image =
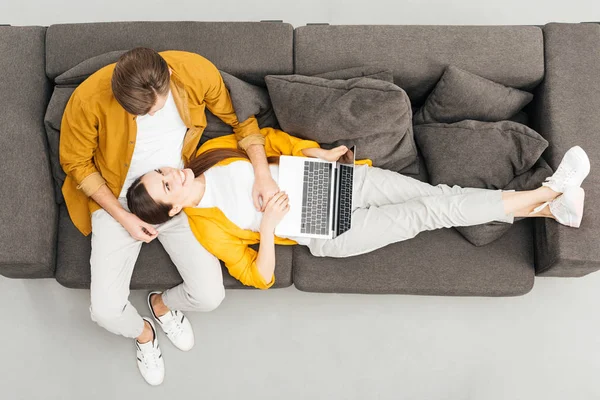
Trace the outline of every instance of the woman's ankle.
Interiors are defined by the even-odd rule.
[[[535,190],[540,194],[541,200],[542,200],[540,204],[544,202],[551,201],[561,195],[561,193],[553,190],[549,187],[545,186],[541,186],[541,187]]]

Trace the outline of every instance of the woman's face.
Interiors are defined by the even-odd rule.
[[[194,175],[191,169],[179,169],[167,167],[163,167],[154,171],[148,173],[141,179],[152,199],[159,203],[163,203],[170,204],[177,213],[186,205],[186,201],[192,197],[192,191]]]

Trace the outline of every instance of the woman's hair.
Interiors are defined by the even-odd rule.
[[[141,180],[143,176],[136,179],[129,188],[127,192],[127,202],[129,210],[145,222],[153,224],[160,224],[166,222],[172,218],[168,213],[172,208],[171,204],[156,202],[150,195]],[[188,163],[187,167],[193,171],[195,178],[203,174],[203,173],[222,160],[235,157],[249,159],[246,153],[237,149],[212,149],[194,158]],[[274,159],[269,158],[270,161]]]
[[[165,59],[152,49],[140,47],[131,50],[121,55],[116,64],[111,81],[112,90],[115,98],[122,107],[129,113],[135,115],[146,115],[156,103],[159,95],[164,96],[168,94],[170,79],[169,67]]]

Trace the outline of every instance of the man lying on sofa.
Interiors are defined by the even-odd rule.
[[[239,147],[247,152],[255,171],[253,191],[254,206],[260,210],[279,189],[269,171],[264,149],[264,141],[254,116],[243,122],[238,121],[227,90],[217,69],[210,61],[196,54],[179,51],[156,52],[147,48],[136,48],[122,55],[116,64],[106,66],[91,76],[75,90],[67,105],[63,116],[60,139],[60,162],[67,176],[62,190],[71,219],[77,228],[85,235],[92,233],[91,272],[91,317],[100,325],[113,333],[136,339],[137,361],[142,376],[151,385],[161,384],[164,377],[164,362],[158,345],[154,322],[149,318],[142,318],[128,300],[130,280],[142,244],[158,238],[172,259],[183,279],[183,283],[162,293],[153,291],[147,298],[152,316],[176,347],[184,351],[190,350],[194,344],[193,328],[181,311],[210,311],[216,308],[225,297],[220,264],[216,257],[206,251],[193,235],[186,216],[182,215],[156,227],[143,221],[128,211],[125,196],[132,181],[139,176],[162,166],[181,168],[195,152],[206,124],[205,107],[233,128]]]

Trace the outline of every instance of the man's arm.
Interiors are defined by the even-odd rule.
[[[94,200],[114,218],[136,239],[148,242],[156,237],[157,233],[153,226],[145,223],[132,214],[125,211],[115,196],[106,185],[105,181],[97,169],[93,161],[93,157],[98,145],[98,124],[97,117],[86,109],[85,104],[74,94],[67,105],[63,117],[61,125],[59,154],[61,165],[67,175],[71,176],[78,185],[78,189],[82,190],[86,195]],[[144,233],[144,229],[150,233]]]
[[[255,178],[252,195],[255,208],[263,212],[266,204],[274,194],[278,192],[279,188],[270,173],[264,148],[265,140],[261,133],[255,117],[253,116],[240,123],[236,116],[230,96],[220,73],[214,65],[210,64],[206,69],[205,78],[207,82],[205,94],[205,102],[207,107],[213,114],[232,127],[240,148],[246,151],[254,168]]]
[[[253,187],[252,196],[254,205],[257,210],[264,211],[267,203],[275,194],[279,192],[279,188],[272,176],[269,168],[265,151],[264,145],[254,144],[245,150],[246,151],[254,168],[255,180]]]

